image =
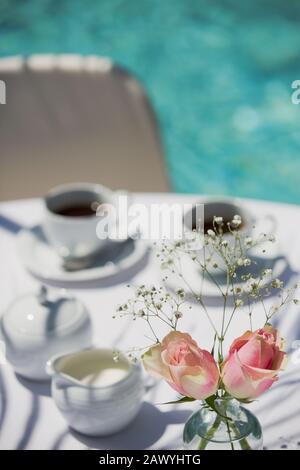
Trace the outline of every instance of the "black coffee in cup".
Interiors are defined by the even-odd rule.
[[[208,219],[206,218],[205,217],[204,224],[204,233],[207,233],[208,230],[215,230],[215,226],[217,228],[219,227],[216,223],[214,228],[213,219],[213,218]],[[229,231],[228,223],[229,225],[232,220],[233,219],[227,219],[223,217],[223,224],[221,228],[222,228],[223,233],[228,233]],[[243,229],[243,223],[241,223],[238,227],[230,227],[235,229],[237,228],[240,230],[242,227]],[[195,227],[196,229],[196,225],[195,223]]]
[[[94,216],[97,210],[98,205],[99,207],[99,202],[95,201],[87,205],[86,203],[82,204],[78,203],[76,204],[63,206],[52,211],[55,213],[62,216],[71,217],[83,217]]]
[[[203,228],[205,234],[209,230],[215,230],[213,220],[214,220],[214,216],[223,218],[223,223],[222,227],[223,233],[229,232],[228,224],[232,221],[235,215],[243,215],[239,213],[239,207],[233,204],[228,202],[218,201],[212,201],[208,203],[204,202],[204,221]],[[197,212],[195,206],[192,210],[192,230],[199,230],[197,218]],[[239,225],[238,230],[242,229],[244,224],[242,219],[242,223]]]
[[[91,189],[87,188],[77,189],[67,189],[62,192],[54,193],[52,192],[46,199],[47,208],[53,213],[65,217],[88,217],[95,216],[99,205],[104,201],[101,201],[99,196]]]

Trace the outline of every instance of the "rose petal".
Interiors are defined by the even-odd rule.
[[[209,373],[204,373],[203,370],[200,374],[196,375],[186,375],[182,376],[181,381],[182,386],[185,391],[187,395],[200,400],[204,399],[212,395],[216,392],[218,384],[218,379],[216,380],[209,375]]]
[[[142,357],[142,361],[146,370],[153,375],[160,378],[164,378],[168,381],[172,381],[170,374],[169,369],[164,363],[161,356],[162,352],[162,346],[163,345],[159,344],[149,349],[146,353],[144,353]]]
[[[246,331],[243,335],[235,339],[231,345],[229,353],[233,353],[234,351],[238,350],[245,344],[250,340],[253,335],[253,332],[249,331]]]
[[[244,364],[250,365],[255,367],[259,367],[260,366],[261,358],[261,342],[254,337],[256,336],[252,336],[252,338],[238,350],[238,356],[241,363]]]
[[[273,359],[272,366],[270,367],[274,370],[283,370],[286,366],[288,358],[286,353],[277,349],[276,350]]]
[[[161,344],[163,349],[167,348],[169,343],[175,341],[181,340],[185,340],[188,343],[197,347],[198,347],[197,344],[188,333],[184,333],[177,331],[172,331],[163,339]]]
[[[253,396],[254,390],[250,378],[244,370],[240,362],[236,351],[229,356],[229,357],[222,369],[222,378],[226,391],[236,398],[249,398]]]

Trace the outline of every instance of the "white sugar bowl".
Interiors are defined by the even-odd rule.
[[[50,380],[45,370],[48,359],[56,354],[90,346],[92,337],[90,317],[86,308],[79,300],[65,295],[60,296],[58,292],[42,286],[39,292],[26,294],[16,299],[5,312],[0,319],[0,334],[5,343],[7,359],[14,368],[15,372],[26,378],[33,380]]]

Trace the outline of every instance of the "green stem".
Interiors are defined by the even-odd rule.
[[[248,442],[246,438],[244,438],[240,440],[240,445],[242,450],[252,450],[251,447]]]
[[[239,442],[240,446],[242,450],[252,450],[252,449],[248,442],[246,437],[245,437],[239,440]],[[239,433],[238,430],[234,424],[235,423],[231,423],[231,425],[232,429],[236,432],[235,433],[237,437]]]
[[[223,308],[222,323],[221,330],[221,334],[219,338],[219,364],[221,367],[221,365],[223,361],[223,347],[224,335],[225,319],[227,302],[229,287],[229,274],[227,270],[227,277],[226,292],[224,295]]]
[[[210,440],[214,437],[215,433],[217,430],[222,420],[220,416],[218,415],[217,415],[213,425],[212,426],[206,434],[204,438],[201,438],[200,443],[198,447],[198,450],[204,450],[208,444]]]
[[[226,421],[232,421],[232,419],[228,417],[227,416],[222,414],[215,405],[215,400],[217,397],[213,395],[213,396],[206,398],[205,401],[214,412],[221,418]]]
[[[228,420],[229,419],[226,419],[226,423],[227,429],[228,434],[231,448],[231,450],[235,450],[234,447],[232,440],[231,431],[230,433],[230,428]],[[227,415],[225,410],[225,414],[226,418],[227,418]]]

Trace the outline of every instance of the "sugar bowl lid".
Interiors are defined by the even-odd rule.
[[[39,292],[25,294],[13,301],[4,314],[2,318],[2,326],[7,334],[11,333],[15,333],[26,336],[37,337],[48,337],[57,334],[63,334],[73,330],[83,322],[87,318],[88,314],[86,307],[80,301],[73,297],[67,296],[66,294],[60,295],[60,292],[53,289],[50,290],[42,285]]]

